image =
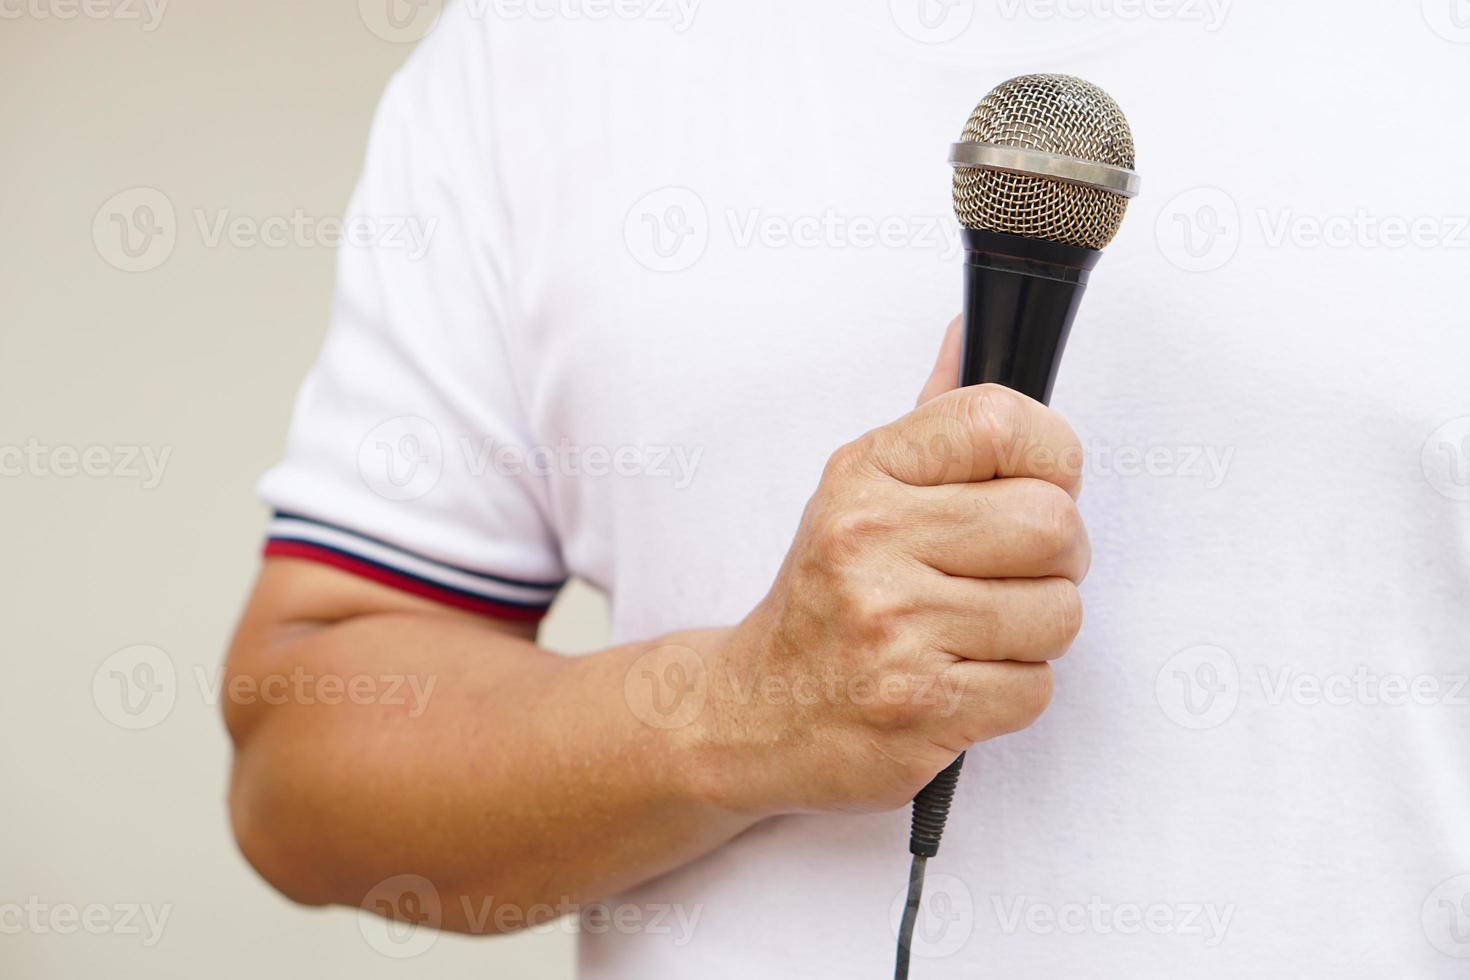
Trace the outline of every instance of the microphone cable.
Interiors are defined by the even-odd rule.
[[[912,856],[907,895],[898,933],[894,980],[907,980],[914,929],[920,911],[927,860],[937,854],[966,755],[962,753],[917,794],[913,802],[909,850]]]

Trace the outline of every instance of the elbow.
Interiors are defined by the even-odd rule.
[[[273,801],[279,796],[278,787],[269,785],[269,776],[257,774],[245,747],[237,747],[228,802],[231,829],[238,849],[244,859],[263,880],[288,900],[303,906],[325,906],[334,900],[321,867],[314,866],[319,857],[301,845],[296,827],[301,819]]]
[[[280,719],[271,717],[276,709],[258,699],[227,696],[221,699],[222,719],[234,749],[228,795],[228,812],[232,834],[241,856],[264,881],[290,901],[305,906],[329,905],[333,898],[323,886],[326,877],[318,866],[322,849],[302,846],[304,818],[302,802],[288,785],[290,757],[282,758],[273,745],[280,741]],[[237,678],[252,676],[258,649],[237,636],[228,658],[224,691],[232,692]]]

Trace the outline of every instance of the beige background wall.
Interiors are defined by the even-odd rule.
[[[357,172],[373,105],[434,7],[402,0],[252,1],[0,0],[0,524],[0,598],[5,624],[0,670],[0,977],[570,977],[573,940],[563,931],[491,941],[442,936],[422,955],[401,961],[374,950],[352,912],[299,910],[273,894],[237,856],[228,833],[224,802],[228,752],[214,693],[224,641],[252,575],[264,517],[252,484],[279,450],[293,392],[321,340],[329,303],[334,251],[307,238],[280,246],[209,241],[206,231],[224,217],[266,231],[297,215],[314,222],[340,215]],[[590,591],[574,590],[555,611],[545,639],[560,649],[596,646],[604,635],[605,612]],[[129,255],[118,220],[165,231],[149,241],[134,227]]]

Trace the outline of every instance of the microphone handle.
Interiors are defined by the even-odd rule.
[[[1062,353],[1091,271],[1102,255],[1099,250],[964,228],[964,341],[960,385],[999,383],[1044,403],[1048,402]]]
[[[967,228],[961,230],[965,250],[963,315],[964,337],[960,379],[961,387],[984,383],[999,383],[1043,403],[1048,403],[1061,357],[1092,268],[1102,256],[1099,250]],[[915,796],[909,853],[924,858],[936,856],[965,756],[963,752]]]

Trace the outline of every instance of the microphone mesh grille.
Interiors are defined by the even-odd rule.
[[[1068,75],[1037,74],[1010,79],[993,89],[974,110],[964,129],[961,140],[1027,148],[1130,169],[1135,167],[1133,138],[1126,119],[1115,101],[1096,85]],[[1127,206],[1127,198],[1102,190],[1070,184],[1050,178],[960,167],[954,170],[954,208],[962,226],[1099,249],[1107,245],[1117,233]]]

